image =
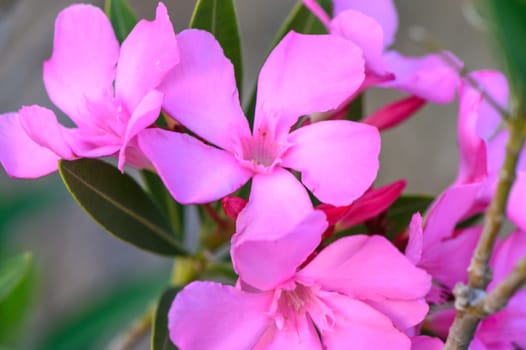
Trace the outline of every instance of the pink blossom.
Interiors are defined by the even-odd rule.
[[[75,123],[77,128],[66,128],[59,124],[55,115],[51,110],[36,105],[22,107],[19,112],[0,116],[0,161],[10,176],[30,178],[43,176],[56,170],[59,159],[73,159],[81,157],[100,157],[119,154],[119,167],[122,171],[126,158],[134,165],[143,165],[147,162],[135,144],[135,137],[140,131],[154,122],[160,113],[163,95],[157,88],[163,77],[178,61],[178,52],[173,28],[164,5],[159,2],[155,20],[151,22],[143,20],[138,23],[120,47],[108,19],[99,8],[89,5],[72,5],[61,12],[56,19],[53,54],[44,64],[43,73],[44,83],[51,101]]]
[[[381,109],[365,120],[381,130],[393,127],[405,120],[425,105],[427,101],[435,103],[450,103],[455,96],[455,92],[459,83],[459,76],[458,72],[464,64],[451,53],[446,51],[430,54],[420,57],[405,56],[396,51],[386,49],[393,43],[398,25],[398,18],[393,0],[377,0],[373,1],[353,0],[333,0],[334,18],[330,19],[318,3],[314,0],[303,0],[304,4],[324,23],[330,33],[344,38],[358,45],[362,50],[366,68],[366,78],[359,91],[349,95],[349,102],[358,93],[370,86],[374,86],[397,89],[412,95],[396,102],[387,108]]]
[[[232,258],[240,279],[236,287],[210,282],[193,282],[182,290],[175,299],[169,313],[169,327],[171,340],[181,349],[337,349],[342,348],[363,349],[411,349],[411,340],[403,331],[417,324],[424,318],[428,308],[423,298],[430,288],[429,275],[416,268],[383,237],[358,235],[340,239],[324,249],[308,263],[303,263],[319,244],[321,233],[328,227],[322,212],[313,211],[287,232],[269,234],[264,226],[250,226],[250,230],[260,231],[249,236],[258,238],[249,240],[233,240]]]
[[[358,88],[364,77],[364,67],[360,49],[348,41],[329,35],[304,35],[291,32],[277,45],[260,71],[254,126],[252,134],[241,108],[236,87],[233,67],[212,35],[200,30],[188,30],[178,34],[181,56],[181,61],[168,76],[162,87],[166,97],[163,108],[174,118],[208,144],[190,135],[158,129],[145,130],[139,137],[139,145],[148,157],[174,198],[183,203],[200,203],[216,200],[235,191],[252,178],[252,189],[265,183],[281,190],[269,190],[276,195],[271,201],[279,201],[291,191],[300,188],[307,203],[298,206],[312,210],[307,194],[293,175],[282,169],[289,168],[301,173],[303,183],[320,201],[338,205],[347,205],[362,194],[370,185],[377,173],[380,142],[377,130],[367,125],[346,121],[320,122],[291,130],[300,116],[336,108],[347,96],[349,92]]]
[[[495,191],[500,170],[504,161],[506,144],[508,137],[508,131],[500,128],[502,123],[500,114],[491,104],[487,102],[479,89],[483,89],[502,108],[506,108],[509,93],[506,78],[501,72],[491,71],[475,71],[470,75],[481,86],[477,90],[466,83],[462,84],[459,93],[460,104],[459,109],[458,134],[460,153],[460,164],[456,184],[479,184],[480,192],[475,204],[484,207],[488,205]],[[507,214],[510,220],[519,226],[522,230],[526,230],[526,218],[524,214],[526,209],[526,153],[521,152],[517,168],[516,179],[512,188],[507,208]]]

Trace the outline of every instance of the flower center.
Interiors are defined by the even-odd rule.
[[[272,133],[265,129],[258,129],[254,134],[254,135],[242,141],[241,150],[242,154],[237,157],[244,166],[258,173],[268,173],[276,166],[280,164],[281,160],[280,156],[283,154],[287,147],[277,140]]]
[[[302,322],[301,319],[307,319],[315,324],[316,328],[321,331],[332,329],[334,325],[334,315],[332,311],[317,294],[318,288],[306,286],[299,283],[295,282],[290,285],[283,288],[277,291],[276,295],[274,315],[275,324],[278,329],[283,329],[283,327],[288,327],[299,328]]]

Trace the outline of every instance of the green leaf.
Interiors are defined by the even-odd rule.
[[[296,4],[291,11],[278,31],[270,47],[269,54],[273,49],[288,32],[292,30],[300,33],[311,34],[322,34],[327,33],[327,31],[323,24],[319,21],[317,17],[312,14],[309,9],[304,6],[301,0],[296,3]],[[246,104],[245,113],[249,121],[250,125],[252,125],[254,116],[257,91],[257,87],[254,86],[249,97]],[[332,2],[329,0],[323,0],[318,2],[325,9],[327,13],[332,13]]]
[[[394,202],[387,212],[387,218],[388,232],[390,236],[398,234],[407,228],[414,213],[419,212],[423,215],[434,199],[432,196],[424,195],[403,195]]]
[[[213,34],[220,44],[223,49],[226,56],[230,59],[234,66],[238,91],[241,95],[242,89],[242,77],[243,71],[242,64],[241,41],[239,27],[234,0],[198,0],[195,7],[190,23],[190,28],[203,29]]]
[[[488,0],[490,26],[494,36],[498,44],[502,49],[497,51],[502,54],[508,71],[507,75],[511,83],[513,94],[519,104],[521,109],[521,113],[526,113],[526,48],[524,44],[524,39],[526,36],[526,0]]]
[[[187,255],[186,251],[173,235],[165,218],[155,204],[130,175],[120,173],[118,169],[107,163],[96,159],[80,159],[73,161],[61,161],[59,165],[60,174],[68,190],[82,208],[96,221],[108,231],[119,238],[140,248],[156,253],[166,255]]]
[[[169,219],[172,229],[178,239],[182,241],[184,230],[184,206],[181,204],[175,201],[167,189],[158,175],[149,171],[145,170],[141,172],[141,176],[145,184],[148,191],[152,197],[161,208]]]
[[[27,253],[19,255],[0,262],[0,301],[4,300],[15,288],[22,280],[28,271],[31,263],[31,254]]]
[[[180,288],[170,288],[164,292],[160,299],[155,313],[151,343],[151,350],[177,350],[177,348],[171,341],[169,337],[168,324],[168,312],[173,301],[176,295],[180,290]]]
[[[111,341],[117,338],[119,334],[131,326],[134,320],[147,310],[152,300],[156,298],[166,285],[167,274],[120,284],[118,288],[109,289],[99,297],[92,299],[80,308],[75,310],[58,324],[53,326],[44,337],[39,350],[69,350],[73,349],[92,350],[106,349]]]
[[[4,345],[8,345],[16,348],[17,340],[19,340],[23,325],[32,308],[33,301],[35,296],[36,284],[36,272],[33,264],[30,264],[29,268],[20,281],[9,294],[6,298],[0,301],[0,318],[1,322],[0,331],[0,343]]]
[[[128,0],[106,0],[105,7],[105,12],[111,22],[116,35],[118,40],[122,43],[131,31],[135,25],[138,21],[136,16],[127,1]]]

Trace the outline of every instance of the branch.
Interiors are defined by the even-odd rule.
[[[526,119],[521,116],[515,116],[507,121],[509,125],[510,135],[506,147],[506,157],[499,176],[496,192],[488,209],[485,216],[483,231],[479,240],[468,269],[469,277],[469,285],[463,289],[455,287],[456,296],[468,295],[466,306],[461,301],[456,303],[457,313],[453,324],[450,329],[444,350],[463,350],[467,349],[474,335],[480,320],[488,315],[485,309],[483,313],[474,311],[481,302],[486,303],[486,297],[470,300],[469,295],[481,295],[491,280],[491,272],[488,264],[491,256],[497,235],[502,225],[506,205],[515,177],[515,171],[519,156],[526,137]],[[489,310],[497,310],[499,305],[505,305],[516,289],[510,289],[504,283],[496,296],[488,297]],[[517,268],[505,281],[510,278],[517,279]]]

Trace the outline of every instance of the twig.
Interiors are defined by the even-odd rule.
[[[144,336],[146,336],[152,325],[155,310],[155,306],[151,306],[144,315],[133,323],[130,328],[120,335],[109,345],[108,350],[129,350],[133,348]]]
[[[494,99],[478,81],[469,75],[469,71],[465,66],[461,65],[451,56],[446,52],[444,52],[443,46],[439,44],[438,40],[437,40],[429,34],[425,28],[418,26],[416,26],[410,29],[410,38],[417,43],[427,51],[436,52],[444,62],[458,73],[468,85],[479,92],[488,104],[492,106],[502,117],[505,121],[511,119],[511,113],[498,102]]]
[[[507,201],[515,178],[515,171],[519,156],[526,137],[526,119],[521,116],[516,116],[508,121],[510,134],[506,147],[506,155],[503,167],[500,172],[496,192],[488,209],[485,216],[483,231],[479,240],[468,269],[469,281],[467,293],[474,291],[483,292],[491,280],[491,272],[488,265],[497,236],[502,224]],[[478,305],[478,300],[471,304],[468,299],[467,307],[457,309],[457,313],[444,348],[446,350],[466,350],[471,341],[478,325],[483,316],[473,310],[472,305]],[[504,305],[509,298],[504,301]],[[487,299],[482,298],[483,302]]]

